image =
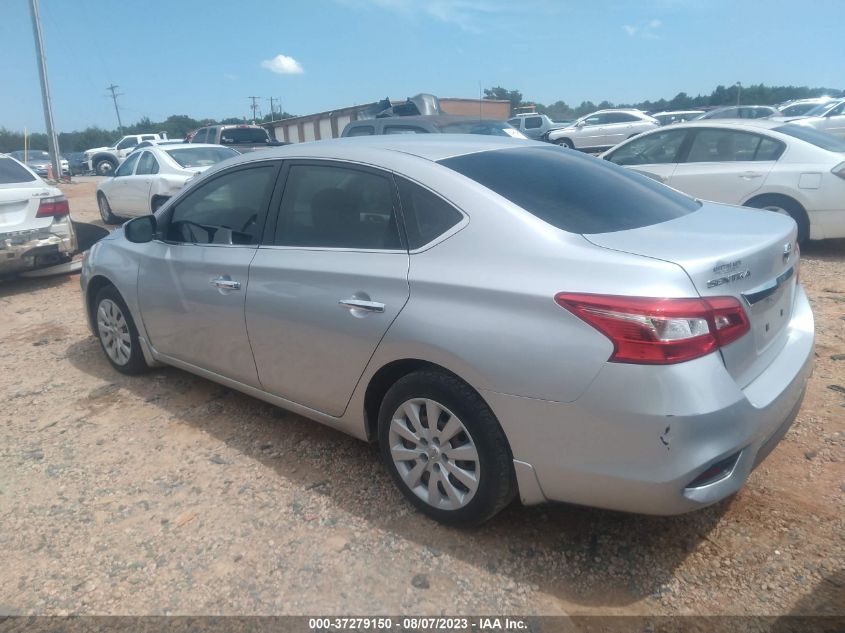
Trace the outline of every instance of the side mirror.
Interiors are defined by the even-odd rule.
[[[157,225],[155,216],[151,215],[146,215],[131,220],[124,225],[124,233],[128,241],[135,243],[146,243],[152,241],[156,233]]]
[[[581,120],[583,121],[578,121],[575,125],[576,128],[580,128],[584,126],[585,125],[585,121]]]

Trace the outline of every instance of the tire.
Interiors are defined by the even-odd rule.
[[[96,162],[94,166],[94,170],[97,175],[104,176],[111,174],[117,167],[117,165],[113,160],[109,159],[101,159]]]
[[[554,143],[561,147],[570,149],[574,149],[574,143],[569,139],[565,138],[555,139]]]
[[[744,206],[771,211],[788,215],[795,221],[798,227],[797,235],[799,244],[804,244],[808,240],[810,228],[809,219],[805,210],[798,202],[789,197],[775,194],[763,195],[748,201]]]
[[[97,335],[106,358],[117,371],[129,375],[136,375],[149,371],[140,346],[137,330],[129,310],[117,289],[112,286],[106,286],[97,293],[94,304],[94,313]]]
[[[100,192],[97,195],[98,208],[100,213],[100,216],[104,223],[108,225],[113,225],[121,222],[122,219],[112,213],[110,205],[105,194]]]
[[[477,392],[455,376],[436,370],[420,370],[399,379],[387,392],[381,404],[379,414],[379,440],[381,457],[397,486],[411,503],[428,516],[442,523],[458,526],[475,526],[488,520],[513,501],[517,491],[511,453],[505,435],[493,413]],[[428,428],[429,414],[433,410],[439,411],[436,432]]]

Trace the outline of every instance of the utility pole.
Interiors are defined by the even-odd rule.
[[[737,106],[741,105],[740,104],[740,100],[741,96],[742,86],[741,82],[736,82],[736,86],[738,90],[737,93]]]
[[[38,0],[30,0],[30,8],[32,19],[34,36],[39,64],[39,72],[41,87],[45,121],[48,139],[48,147],[50,154],[54,177],[58,180],[62,177],[58,140],[54,126],[51,99],[49,89],[46,62],[43,46],[43,41]]]
[[[106,88],[111,92],[111,96],[113,100],[119,127],[119,132],[122,134],[123,129],[117,101],[117,97],[122,95],[124,93],[116,93],[116,89],[120,87],[119,86],[112,84]]]
[[[271,117],[271,122],[275,121],[274,120],[275,111],[274,104],[274,99],[275,98],[271,97],[269,99],[270,103]]]
[[[256,121],[256,113],[258,109],[257,100],[261,98],[262,97],[254,96],[249,96],[248,98],[252,100],[252,104],[251,106],[253,114],[253,123],[257,122]]]

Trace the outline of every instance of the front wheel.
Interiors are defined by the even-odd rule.
[[[112,160],[106,159],[102,159],[95,164],[94,169],[96,174],[102,176],[108,176],[116,169],[117,165]]]
[[[139,342],[137,330],[129,310],[118,291],[112,286],[106,286],[100,290],[96,297],[94,306],[98,338],[108,361],[119,372],[130,375],[140,374],[148,370]]]
[[[379,439],[381,456],[396,484],[408,500],[428,516],[446,524],[467,526],[482,524],[509,504],[517,493],[512,461],[507,440],[495,416],[480,396],[457,377],[436,370],[423,370],[405,376],[391,387],[381,404],[379,416]]]
[[[557,145],[561,147],[570,149],[574,149],[574,143],[569,139],[565,138],[561,138],[554,141]]]

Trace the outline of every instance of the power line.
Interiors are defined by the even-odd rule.
[[[261,98],[262,97],[256,96],[249,96],[248,98],[252,100],[252,103],[251,107],[253,114],[253,123],[255,122],[256,118],[256,113],[258,109],[257,100]]]
[[[123,96],[123,93],[116,93],[116,89],[120,87],[119,86],[112,84],[106,88],[111,92],[111,96],[113,100],[116,114],[117,116],[119,128],[120,133],[122,134],[123,128],[118,105],[117,100],[117,96]]]

